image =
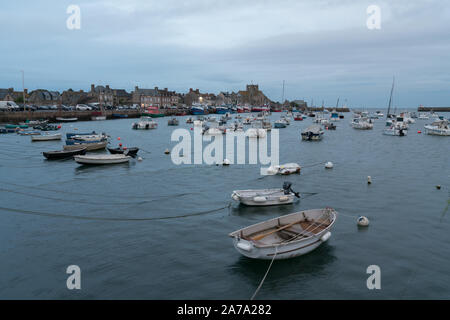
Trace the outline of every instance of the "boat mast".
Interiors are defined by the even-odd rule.
[[[393,77],[393,81],[391,90],[389,102],[387,114],[386,118],[389,118],[390,116],[390,109],[392,104],[392,100],[394,87],[395,77]]]
[[[283,107],[284,105],[284,100],[285,86],[285,80],[283,80],[282,91],[282,97],[281,101]]]
[[[336,105],[336,112],[338,107],[340,97],[338,97]]]

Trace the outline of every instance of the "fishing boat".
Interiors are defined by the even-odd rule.
[[[48,123],[48,120],[27,120],[24,122],[19,123],[19,125],[34,126],[43,125]]]
[[[303,117],[299,114],[298,114],[294,117],[294,121],[303,121]]]
[[[129,162],[130,158],[132,157],[122,154],[101,154],[99,155],[78,155],[74,156],[74,160],[78,163],[80,164],[91,165],[102,165],[117,164]]]
[[[107,150],[112,154],[123,154],[134,157],[136,156],[138,151],[139,151],[139,148],[135,147],[128,147],[130,148],[120,146],[116,148],[111,148],[107,147]]]
[[[138,122],[133,123],[132,125],[132,129],[139,130],[143,130],[156,129],[158,124],[149,116],[141,116],[141,117]]]
[[[294,192],[291,188],[291,182],[285,182],[282,189],[270,189],[248,190],[236,190],[232,192],[231,198],[243,204],[249,206],[267,206],[276,205],[291,204],[295,201],[295,197],[300,198],[299,192]]]
[[[56,121],[61,122],[74,122],[78,121],[78,118],[74,117],[70,118],[58,117],[56,117]]]
[[[323,137],[324,132],[322,128],[318,125],[312,125],[307,128],[301,133],[302,140],[309,141],[317,141],[322,139]]]
[[[323,209],[314,209],[302,211],[278,217],[237,230],[228,235],[233,238],[234,246],[238,252],[247,257],[255,259],[275,260],[291,258],[303,255],[312,251],[328,240],[331,235],[330,231],[336,221],[337,213],[333,208],[325,208]]]
[[[31,136],[31,141],[46,141],[61,140],[61,134],[47,134],[45,135],[41,135]]]
[[[95,111],[91,113],[91,120],[94,121],[101,121],[106,120],[106,116],[105,116],[103,111]]]
[[[227,114],[229,112],[229,108],[226,106],[220,106],[216,107],[216,113],[219,114]]]
[[[191,114],[196,115],[204,115],[205,113],[205,109],[202,105],[197,103],[193,103],[191,109],[190,108]]]
[[[87,151],[100,150],[105,149],[108,143],[107,141],[96,141],[92,142],[88,141],[83,141],[85,142],[75,142],[72,144],[68,145],[64,145],[63,149],[66,150],[74,150],[82,148],[86,148]]]
[[[333,110],[330,115],[330,121],[338,121],[340,120],[339,113],[335,110]]]
[[[155,106],[148,106],[146,110],[142,115],[143,116],[154,118],[163,117],[166,115],[157,107]]]
[[[97,135],[98,134],[94,131],[90,132],[80,133],[76,132],[78,133],[66,133],[66,137],[67,139],[71,139],[75,136],[93,135]]]
[[[354,118],[352,121],[351,125],[354,129],[365,130],[373,129],[373,124],[370,119],[364,118]]]
[[[171,126],[178,126],[179,124],[179,123],[178,119],[174,118],[173,118],[169,120],[168,121],[168,125]]]
[[[43,152],[44,157],[48,159],[49,160],[63,159],[70,158],[76,155],[82,155],[86,154],[87,148],[83,147],[84,148],[81,148],[70,150],[53,151]]]
[[[76,142],[95,142],[104,141],[108,139],[108,136],[104,133],[100,134],[82,135],[72,135],[70,139],[66,139],[66,144],[69,145],[73,144]]]
[[[426,133],[429,135],[448,136],[450,136],[450,131],[449,124],[448,120],[441,120],[433,122],[431,125],[425,125]]]

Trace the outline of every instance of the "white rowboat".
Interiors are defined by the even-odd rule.
[[[49,134],[47,135],[41,135],[31,136],[31,141],[46,141],[61,140],[61,134]]]
[[[238,252],[245,256],[250,258],[270,260],[275,259],[286,259],[306,254],[315,249],[328,240],[331,235],[330,231],[336,220],[337,214],[335,210],[331,208],[315,209],[298,212],[272,219],[240,229],[229,234],[233,239],[234,246]]]
[[[129,156],[127,156],[123,154],[103,154],[101,155],[78,155],[74,156],[75,161],[78,163],[82,164],[95,165],[118,164],[128,162],[132,158]]]

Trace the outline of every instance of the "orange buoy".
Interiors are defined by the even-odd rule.
[[[122,139],[119,137],[116,139],[120,141]]]

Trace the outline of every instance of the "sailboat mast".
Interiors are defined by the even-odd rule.
[[[390,96],[388,108],[387,114],[387,118],[391,117],[390,116],[390,110],[392,103],[393,92],[394,88],[395,78],[394,76],[393,80]]]
[[[283,80],[282,91],[282,97],[281,101],[283,107],[284,105],[284,100],[285,86],[285,80]]]
[[[339,102],[340,97],[338,97],[336,106],[336,110],[337,110]]]

